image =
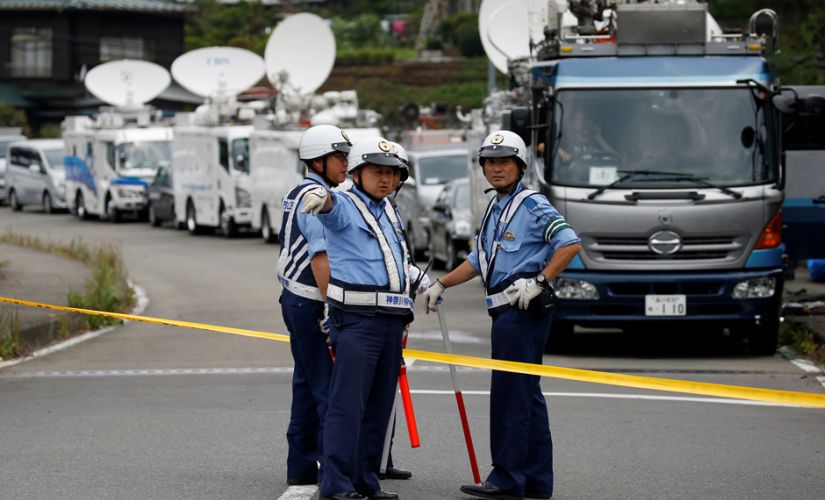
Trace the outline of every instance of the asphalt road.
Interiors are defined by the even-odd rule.
[[[132,323],[89,341],[0,371],[0,499],[187,498],[277,499],[286,492],[284,435],[289,414],[291,357],[284,343]],[[820,499],[825,487],[825,411],[749,404],[703,397],[544,379],[555,442],[556,498],[775,498]],[[150,302],[146,315],[285,333],[277,302],[278,290],[274,278],[277,247],[253,238],[192,237],[183,232],[136,223],[111,224],[0,208],[0,228],[64,242],[81,235],[89,243],[121,243],[131,278],[147,292]],[[751,357],[738,341],[712,332],[662,330],[640,334],[593,333],[580,337],[571,355],[545,357],[546,364],[739,385],[825,393],[821,384],[781,357]],[[383,483],[406,499],[462,499],[458,486],[472,480],[446,368],[418,362],[409,369],[422,447],[410,450],[402,417],[394,450],[397,464],[414,472],[413,480]],[[489,324],[477,282],[447,291],[447,312],[456,353],[489,357]],[[488,371],[461,369],[460,375],[483,475],[488,469]],[[421,314],[412,327],[410,348],[441,350],[440,332],[434,315]]]

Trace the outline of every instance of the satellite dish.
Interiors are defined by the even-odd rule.
[[[231,47],[210,47],[193,50],[178,57],[173,63],[171,68],[172,74],[177,82],[192,93],[206,98],[225,97],[232,97],[255,85],[264,76],[265,68],[263,59],[253,52],[243,49]]]
[[[150,62],[138,60],[116,60],[99,65],[92,69],[85,75],[84,83],[88,91],[101,100],[113,106],[127,108],[137,108],[156,97],[168,87],[171,81],[169,73],[165,68]]]
[[[480,21],[480,34],[482,24],[486,24],[485,28],[487,41],[501,57],[491,58],[492,63],[501,71],[507,73],[507,61],[527,57],[531,55],[530,43],[536,44],[544,39],[543,31],[548,22],[547,2],[542,0],[515,0],[493,1],[485,0],[480,10],[484,11],[484,4],[498,4],[492,7],[485,17],[486,21],[482,22],[483,11],[479,17]],[[484,36],[481,42],[484,46]]]
[[[510,3],[510,0],[483,0],[480,6],[479,13],[479,33],[482,44],[486,54],[491,63],[501,72],[505,74],[508,74],[507,56],[493,45],[488,36],[489,23],[491,14],[499,8]]]
[[[303,95],[312,94],[325,82],[332,70],[336,55],[336,46],[334,34],[326,21],[316,15],[309,13],[299,13],[288,17],[278,24],[268,40],[265,51],[266,71],[269,81],[277,88],[284,90],[288,86],[296,93]]]

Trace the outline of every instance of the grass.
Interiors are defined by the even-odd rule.
[[[22,345],[20,341],[20,324],[16,308],[4,308],[0,310],[0,360],[23,356],[27,352],[23,352]]]
[[[820,366],[825,366],[825,345],[821,344],[815,334],[803,323],[796,321],[788,321],[786,317],[786,321],[781,324],[779,335],[779,344],[788,346],[798,353]]]
[[[9,260],[3,260],[5,261],[0,261],[0,280],[1,280],[5,277],[4,268],[7,268],[9,264]]]
[[[80,261],[92,271],[92,275],[84,285],[82,290],[71,290],[68,295],[68,305],[72,307],[112,312],[129,312],[137,301],[134,292],[128,285],[126,268],[123,262],[121,248],[114,244],[106,244],[96,247],[91,247],[81,238],[72,239],[68,244],[52,241],[45,241],[38,238],[8,231],[0,236],[0,242],[32,248]],[[66,318],[60,318],[57,335],[63,339],[88,329],[92,330],[108,325],[121,323],[118,319],[84,315],[82,322],[73,322]]]

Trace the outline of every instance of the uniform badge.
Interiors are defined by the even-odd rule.
[[[502,237],[504,240],[511,241],[515,240],[515,236],[512,232],[508,231],[506,231],[503,235]]]
[[[348,142],[351,142],[349,137],[346,131],[342,130],[341,129],[341,134],[344,139]]]
[[[497,133],[490,140],[492,144],[496,145],[501,143],[504,141],[504,137],[501,133]]]
[[[392,150],[392,146],[385,140],[382,140],[378,142],[378,147],[381,151],[385,152],[389,152]]]

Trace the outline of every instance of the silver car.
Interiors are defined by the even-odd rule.
[[[24,205],[42,205],[47,213],[51,213],[56,209],[66,209],[65,192],[64,144],[62,140],[54,139],[35,139],[11,143],[8,148],[6,175],[6,190],[8,203],[14,211],[20,211]]]
[[[468,255],[473,236],[470,205],[470,195],[469,180],[465,178],[451,181],[445,185],[429,212],[430,237],[429,242],[429,252],[435,263],[443,264],[447,270],[451,270],[458,266]]]

